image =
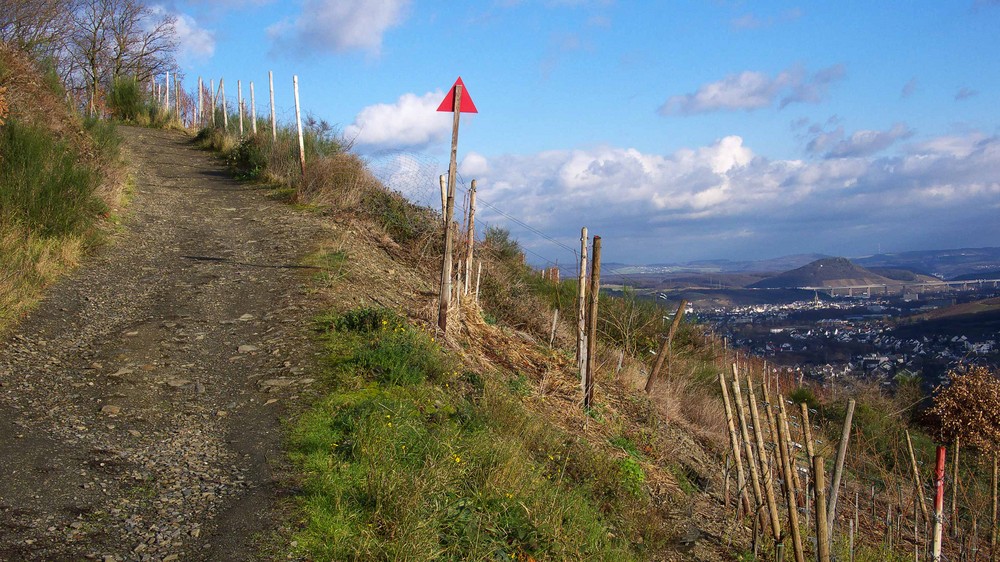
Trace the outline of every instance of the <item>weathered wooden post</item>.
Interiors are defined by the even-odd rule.
[[[662,343],[653,367],[647,379],[645,386],[645,393],[650,394],[661,369],[670,354],[671,350],[672,340],[679,326],[687,304],[686,300],[682,299],[677,309],[667,335]],[[737,376],[735,370],[733,376]]]
[[[444,224],[447,224],[447,201],[448,193],[447,176],[443,173],[439,178],[441,198],[442,220]]]
[[[932,547],[932,560],[935,562],[940,562],[941,558],[942,534],[944,489],[945,461],[945,452],[946,450],[944,446],[938,446],[935,471],[935,492]]]
[[[299,93],[297,75],[293,75],[293,84],[296,122],[297,128],[298,138],[299,158],[301,174],[305,176],[305,158],[303,134],[300,112]]]
[[[220,78],[220,95],[222,108],[223,122],[224,129],[228,134],[228,113],[226,100],[224,86],[224,78]]]
[[[997,553],[996,550],[998,521],[998,485],[1000,485],[998,481],[998,457],[996,452],[992,452],[992,459],[991,497],[991,521],[990,544],[990,558],[995,562]]]
[[[834,535],[834,530],[839,492],[852,424],[853,415],[855,407],[855,400],[850,398],[847,410],[834,468],[833,479],[831,484],[827,518],[828,522],[828,533],[832,542]]]
[[[586,409],[592,408],[595,380],[597,330],[598,311],[600,284],[601,242],[601,236],[594,235],[592,251],[593,256],[587,317],[588,324],[585,383],[584,388],[584,405]]]
[[[268,71],[270,98],[270,121],[272,136],[272,142],[276,142],[276,121],[275,108],[274,95],[273,76],[272,71]]]
[[[436,111],[451,112],[453,116],[451,151],[448,176],[444,231],[445,246],[442,266],[438,318],[438,325],[443,333],[447,334],[448,313],[450,302],[450,297],[452,270],[453,239],[451,225],[454,215],[454,199],[456,188],[457,166],[456,162],[460,116],[462,112],[477,113],[476,108],[462,81],[459,76],[452,89],[439,106]]]
[[[960,480],[959,466],[960,458],[960,437],[956,435],[954,442],[953,469],[953,480],[950,509],[951,517],[951,533],[953,537],[958,537],[958,531],[957,496],[959,492]]]
[[[475,235],[475,220],[477,180],[472,179],[469,194],[469,207],[467,223],[467,235],[466,262],[467,273],[465,279],[464,291],[468,295],[470,288],[470,275],[468,275],[468,269],[473,262]]]
[[[800,412],[802,417],[803,437],[807,455],[810,460],[815,456],[814,447],[811,432],[808,407],[807,403],[803,402],[800,405]]]
[[[790,441],[787,426],[785,420],[785,413],[783,403],[779,402],[779,412],[777,426],[778,444],[783,474],[786,484],[786,500],[790,531],[792,539],[794,555],[796,562],[805,562],[805,558],[800,533],[797,509],[796,493],[794,483],[796,476],[793,472],[790,456],[789,445]]]
[[[553,316],[550,333],[549,346],[551,348],[553,344],[559,315],[559,309],[557,308],[553,310]]]
[[[251,122],[252,134],[256,136],[257,132],[256,112],[255,101],[255,95],[254,84],[252,80],[249,85],[250,89],[251,105]]]
[[[586,353],[586,296],[587,292],[586,287],[587,252],[588,236],[587,227],[582,227],[581,232],[580,266],[578,286],[577,327],[577,357],[580,373],[581,387],[584,387],[585,375]]]
[[[479,296],[480,282],[482,270],[482,261],[481,258],[478,262],[477,271],[475,291],[475,301],[478,306]]]
[[[822,456],[817,455],[812,457],[814,487],[815,493],[816,534],[817,538],[817,558],[818,562],[830,562],[830,543],[826,518],[827,514],[825,484],[825,473],[824,460]]]
[[[922,486],[921,484],[919,471],[912,444],[911,438],[908,430],[904,430],[911,464],[913,478],[919,501],[920,511],[924,522],[929,521],[929,517]]]
[[[761,418],[758,410],[756,397],[750,375],[748,374],[746,379],[747,383],[749,403],[754,433],[754,439],[757,449],[757,454],[764,486],[765,495],[770,518],[773,541],[777,544],[781,540],[780,522],[773,483],[773,476],[766,458],[766,452],[761,425]]]
[[[739,443],[739,439],[734,418],[733,408],[730,400],[728,386],[724,373],[719,373],[719,382],[721,387],[730,439],[730,444],[737,475],[737,484],[742,503],[743,513],[752,513],[753,509],[749,500],[747,487],[747,483]]]
[[[198,90],[197,111],[195,119],[200,128],[203,124],[203,86],[202,77],[199,75],[197,88]]]
[[[170,75],[169,71],[165,71],[164,97],[164,103],[163,103],[165,111],[169,114],[170,110]]]
[[[244,134],[243,113],[242,83],[240,79],[238,79],[238,111],[239,115],[238,119],[239,125],[239,134],[242,139]]]
[[[214,84],[214,79],[210,79],[210,85],[211,105],[211,124],[213,128],[216,126],[215,110],[217,101],[216,96],[216,90]]]

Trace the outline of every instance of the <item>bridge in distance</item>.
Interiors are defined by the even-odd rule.
[[[913,292],[926,292],[943,290],[953,287],[960,287],[964,290],[974,287],[979,288],[992,284],[993,288],[1000,286],[1000,279],[979,279],[975,280],[921,282],[909,283],[901,282],[897,284],[869,284],[838,286],[815,286],[795,287],[798,289],[824,293],[832,296],[855,296],[856,292],[869,297],[874,294],[888,295],[893,293],[904,294],[909,290]]]

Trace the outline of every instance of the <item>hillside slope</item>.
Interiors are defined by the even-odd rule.
[[[777,288],[822,287],[889,284],[898,283],[892,279],[874,273],[856,265],[846,258],[825,258],[810,263],[804,266],[770,277],[749,285],[749,288]]]

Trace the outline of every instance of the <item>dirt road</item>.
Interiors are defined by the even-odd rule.
[[[136,165],[137,188],[120,233],[89,262],[49,291],[46,300],[10,335],[0,340],[0,560],[238,560],[285,557],[283,541],[275,538],[282,521],[282,499],[288,496],[279,420],[285,406],[310,384],[307,367],[314,356],[307,330],[312,311],[305,285],[311,272],[299,266],[310,241],[318,238],[323,228],[318,218],[266,199],[258,190],[232,181],[218,161],[190,146],[188,137],[176,132],[125,128],[126,145]]]

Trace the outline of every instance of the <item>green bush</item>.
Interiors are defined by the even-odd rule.
[[[55,140],[51,135],[42,129],[22,124],[11,119],[0,131],[0,212],[5,220],[11,220],[42,236],[55,237],[84,231],[99,214],[107,210],[94,194],[99,178],[98,174],[86,164],[80,163],[79,155],[67,143]]]
[[[804,403],[808,406],[807,407],[813,410],[819,409],[821,405],[814,392],[809,387],[801,386],[796,388],[789,393],[789,399],[797,404]]]

